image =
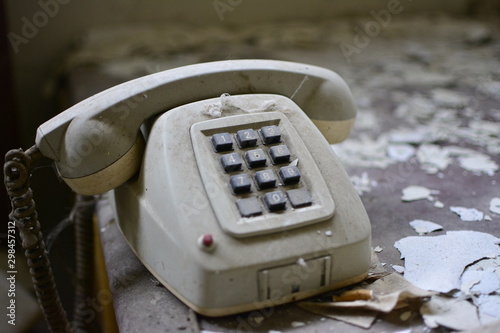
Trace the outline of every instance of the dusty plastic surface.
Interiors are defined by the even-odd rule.
[[[298,151],[299,163],[305,184],[313,196],[313,206],[304,208],[290,209],[282,213],[268,213],[265,218],[243,219],[243,224],[252,224],[250,233],[236,236],[226,226],[239,221],[234,202],[224,205],[217,205],[217,200],[228,196],[229,184],[217,178],[203,178],[200,171],[210,167],[205,155],[195,155],[190,130],[196,124],[217,122],[217,128],[224,133],[224,119],[230,127],[241,117],[244,127],[249,126],[248,116],[259,118],[259,113],[236,110],[224,112],[221,118],[215,119],[203,111],[219,99],[188,104],[165,113],[156,120],[148,137],[142,167],[138,176],[110,193],[120,228],[131,247],[149,270],[174,294],[199,313],[214,316],[219,316],[262,308],[306,297],[356,282],[364,278],[370,266],[371,229],[367,214],[345,171],[338,162],[328,143],[306,115],[290,99],[277,95],[243,95],[234,97],[245,110],[270,100],[276,101],[274,111],[261,111],[262,119],[285,117],[290,124],[287,134],[296,133],[313,160],[300,162],[303,151]],[[322,198],[319,183],[324,183],[335,205],[333,218],[330,211],[322,212],[320,208],[328,206],[328,200]],[[215,246],[209,252],[199,246],[199,238],[211,234]],[[313,222],[309,225],[298,224],[290,227],[294,220],[303,217],[304,211]],[[310,179],[309,169],[318,168],[321,179]],[[266,219],[273,220],[277,227],[266,230]],[[231,220],[219,220],[221,216]]]
[[[298,63],[270,60],[230,60],[225,61],[192,65],[153,74],[127,82],[104,91],[81,102],[43,124],[37,129],[36,144],[44,155],[54,160],[61,176],[65,179],[74,180],[67,183],[78,193],[87,194],[103,193],[121,184],[137,170],[140,153],[127,154],[138,140],[139,128],[148,118],[175,107],[198,100],[216,97],[222,94],[267,93],[280,94],[291,98],[308,113],[310,117],[319,121],[327,137],[334,141],[340,141],[346,138],[349,133],[356,111],[350,91],[346,84],[337,74],[327,69]],[[103,175],[104,170],[116,163],[114,170]],[[92,175],[101,172],[100,176],[96,180]],[[73,179],[85,178],[79,182]],[[334,124],[340,122],[340,127]]]

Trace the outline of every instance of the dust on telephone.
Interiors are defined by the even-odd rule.
[[[42,157],[52,160],[60,177],[82,198],[97,195],[106,196],[113,208],[116,221],[128,244],[151,273],[176,296],[196,312],[210,316],[222,316],[299,300],[364,280],[370,265],[371,243],[370,223],[360,199],[329,144],[345,140],[351,130],[356,114],[353,98],[345,82],[332,71],[311,65],[272,60],[230,60],[186,66],[132,80],[104,91],[77,104],[38,127],[35,146],[25,152],[18,150],[8,152],[4,169],[6,185],[14,207],[11,217],[21,229],[23,245],[32,264],[36,262],[34,283],[48,326],[57,331],[71,329],[59,301],[29,186],[31,171]]]

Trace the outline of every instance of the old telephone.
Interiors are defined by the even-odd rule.
[[[182,301],[199,313],[211,316],[222,316],[300,299],[361,281],[366,276],[371,260],[370,223],[360,199],[327,142],[340,142],[349,135],[356,113],[352,96],[345,82],[336,74],[323,68],[291,62],[263,60],[231,60],[192,65],[161,72],[127,82],[86,99],[40,126],[37,131],[36,144],[44,156],[53,159],[61,177],[76,193],[93,195],[107,192],[120,228],[130,246],[153,275]]]

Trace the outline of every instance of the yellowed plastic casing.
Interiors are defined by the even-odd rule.
[[[370,223],[362,203],[349,178],[334,154],[328,142],[304,112],[290,99],[279,95],[257,94],[232,96],[231,104],[235,106],[216,118],[206,113],[219,103],[219,98],[186,104],[163,114],[149,128],[142,164],[139,174],[109,194],[121,230],[133,250],[150,271],[173,293],[194,310],[207,316],[220,316],[267,307],[311,296],[360,281],[365,277],[370,266],[371,250]],[[230,176],[222,170],[219,161],[222,153],[213,151],[210,140],[213,133],[226,132],[233,134],[239,129],[258,128],[275,123],[282,131],[282,143],[289,145],[292,156],[291,162],[298,166],[302,176],[299,184],[311,193],[312,205],[302,208],[292,208],[288,202],[285,211],[269,212],[262,200],[265,193],[274,190],[287,191],[287,187],[278,181],[277,188],[260,191],[252,182],[252,191],[244,196],[254,196],[261,200],[263,214],[255,217],[241,217],[235,202],[240,197],[232,193],[228,180]],[[261,168],[253,169],[245,165],[239,172],[249,174],[252,180]],[[207,247],[200,241],[208,234],[214,243]],[[268,109],[263,109],[262,105],[274,105]],[[269,161],[265,168],[275,167]],[[267,154],[268,146],[262,146]],[[242,155],[247,149],[239,149]]]

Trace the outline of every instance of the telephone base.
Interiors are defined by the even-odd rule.
[[[234,306],[222,308],[203,308],[194,304],[166,284],[167,289],[189,307],[199,314],[211,317],[220,317],[257,310],[260,310],[270,308],[288,303],[302,300],[325,293],[340,289],[361,282],[366,279],[368,273],[364,273],[350,279],[314,290],[305,291],[283,296],[282,298],[273,300],[266,300],[243,305]]]
[[[163,114],[151,125],[140,173],[109,194],[120,229],[133,250],[150,271],[176,296],[195,311],[210,316],[222,316],[302,299],[361,281],[367,275],[371,262],[371,230],[369,220],[360,198],[329,144],[312,122],[292,100],[280,95],[254,94],[230,96],[234,107],[215,118],[204,112],[220,100],[211,99],[183,105]],[[270,103],[276,107],[258,112],[245,112]],[[238,186],[250,182],[243,194],[235,190],[233,178]],[[296,181],[286,182],[286,175],[292,175]],[[242,138],[251,140],[250,147],[242,143]],[[277,209],[271,205],[273,199],[279,204]],[[252,164],[256,159],[265,162],[257,165]],[[252,203],[242,208],[240,202]],[[264,180],[274,180],[269,186]],[[294,195],[302,193],[299,201]]]

